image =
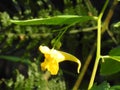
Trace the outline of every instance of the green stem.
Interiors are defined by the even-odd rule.
[[[95,77],[97,70],[100,58],[101,46],[101,20],[104,12],[106,8],[109,1],[110,0],[106,0],[105,4],[99,16],[98,17],[98,24],[97,37],[97,47],[96,58],[93,70],[90,81],[88,88],[88,90],[90,90],[93,85],[95,78]]]
[[[62,29],[64,30],[60,31],[60,33],[59,33],[53,46],[54,49],[56,45],[60,40],[64,34],[68,29],[70,27],[74,25],[76,23],[72,23],[74,24],[69,25]]]
[[[65,27],[65,29],[61,31],[60,32],[56,38],[57,38],[53,46],[54,49],[55,47],[62,37],[65,32],[66,32],[69,27],[67,27],[69,26]]]

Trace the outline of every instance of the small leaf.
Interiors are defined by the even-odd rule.
[[[94,20],[97,18],[95,17],[89,16],[85,16],[71,15],[59,15],[61,16],[57,16],[45,18],[34,19],[28,20],[10,20],[11,22],[12,23],[20,25],[58,25],[67,24],[71,24],[80,22],[84,22],[90,20]]]
[[[114,27],[120,27],[120,22],[118,22],[114,24]]]
[[[109,90],[120,90],[120,85],[114,85],[116,86],[112,86]]]
[[[2,81],[9,87],[13,87],[11,86],[15,83],[14,82],[12,78],[7,80],[6,79],[2,79]]]
[[[105,82],[104,82],[99,85],[92,85],[94,86],[90,89],[93,90],[109,90],[110,86],[109,83]]]
[[[25,83],[24,79],[25,81],[25,77],[21,74],[20,74],[18,70],[16,70],[17,75],[16,82],[14,84],[14,90],[23,90],[24,87],[23,87]]]
[[[114,74],[120,72],[120,47],[115,47],[117,48],[113,48],[109,53],[109,56],[106,58],[105,59],[103,55],[103,57],[105,61],[102,63],[101,62],[101,67],[100,71],[101,75],[105,75],[103,76],[108,75]]]

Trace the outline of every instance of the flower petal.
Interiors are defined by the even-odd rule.
[[[67,60],[75,62],[78,64],[77,72],[79,73],[81,67],[81,63],[80,60],[73,55],[62,51],[58,51],[64,56],[64,60]]]
[[[51,61],[51,62],[45,59],[43,63],[41,63],[41,67],[42,71],[45,71],[47,69],[52,75],[56,75],[57,74],[59,69],[59,65],[57,61],[55,60]]]
[[[48,72],[49,70],[52,75],[57,75],[59,68],[59,64],[58,63],[54,63],[54,66],[51,62],[51,66],[49,63],[50,67],[49,65]]]
[[[39,49],[43,54],[47,54],[51,51],[50,50],[47,46],[44,46],[40,45]]]
[[[58,50],[52,49],[51,48],[50,55],[53,59],[54,57],[54,61],[55,59],[58,63],[65,60],[65,59],[64,55],[59,52]]]
[[[41,67],[42,71],[45,71],[47,68],[47,61],[46,63],[45,61],[41,63]]]

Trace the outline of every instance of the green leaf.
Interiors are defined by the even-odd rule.
[[[114,47],[111,51],[110,49],[109,55],[112,56],[120,56],[120,46],[119,46],[115,48]]]
[[[115,47],[117,48],[113,48],[109,53],[109,56],[107,58],[103,56],[104,62],[101,63],[101,65],[100,74],[106,76],[106,75],[110,75],[120,72],[120,47]]]
[[[109,83],[105,82],[104,82],[99,85],[92,85],[94,86],[90,89],[93,90],[109,90],[110,86]]]
[[[25,83],[25,78],[22,74],[21,75],[17,69],[16,72],[17,73],[16,82],[14,84],[14,90],[23,90],[24,87],[23,87]]]
[[[100,74],[104,76],[114,74],[120,71],[120,62],[118,62],[112,59],[104,59],[106,60],[102,63],[101,64]]]
[[[108,82],[105,81],[103,82],[102,83],[98,85],[94,84],[92,88],[90,89],[93,90],[120,90],[120,85],[118,85],[110,86]]]
[[[120,27],[120,22],[118,22],[114,24],[114,27]]]
[[[12,23],[20,25],[57,25],[68,24],[72,24],[80,22],[84,22],[90,20],[94,20],[97,18],[95,17],[89,16],[85,16],[71,15],[61,15],[57,16],[45,18],[34,19],[28,20],[10,20]]]
[[[2,79],[0,80],[6,84],[4,85],[6,85],[11,88],[14,83],[13,79],[11,78],[9,79]],[[1,83],[0,82],[0,84],[1,84]]]
[[[13,56],[0,55],[0,59],[2,59],[15,62],[19,62],[27,64],[30,64],[31,62],[29,60],[17,57]]]
[[[109,90],[120,90],[120,85],[114,85],[116,86],[112,86]]]

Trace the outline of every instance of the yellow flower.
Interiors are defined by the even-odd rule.
[[[39,50],[42,51],[40,52],[44,54],[45,58],[43,63],[41,63],[41,68],[43,71],[47,69],[52,75],[56,75],[58,73],[59,67],[59,63],[66,60],[72,61],[77,63],[78,65],[77,73],[78,71],[78,74],[81,66],[81,64],[80,60],[71,54],[64,52],[53,49],[50,49],[46,46],[44,46],[40,45]]]

